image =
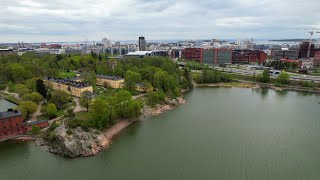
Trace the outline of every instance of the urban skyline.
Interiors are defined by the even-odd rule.
[[[85,0],[75,3],[59,0],[53,2],[49,1],[30,0],[24,1],[12,1],[4,0],[0,6],[1,11],[0,38],[2,42],[15,42],[19,41],[32,42],[50,42],[83,41],[85,36],[92,40],[102,37],[111,37],[118,40],[131,40],[138,36],[153,37],[149,40],[156,39],[160,40],[175,39],[205,39],[209,38],[230,39],[252,37],[256,39],[309,38],[308,31],[299,29],[320,28],[319,15],[316,13],[319,2],[315,0],[311,0],[307,2],[299,0],[289,1],[258,1],[254,0],[238,1],[202,1],[200,2],[192,0],[184,1],[152,1],[134,0],[88,1]]]

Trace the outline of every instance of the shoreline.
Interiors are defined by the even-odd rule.
[[[293,91],[300,92],[311,93],[320,94],[320,88],[312,88],[297,86],[287,86],[279,87],[274,85],[274,84],[264,83],[245,81],[237,81],[239,82],[220,83],[216,83],[200,84],[196,84],[195,88],[196,87],[217,87],[230,88],[234,87],[241,88],[268,88],[272,89],[276,91]]]
[[[58,127],[54,131],[57,135],[54,141],[50,142],[41,138],[37,138],[36,143],[45,150],[51,153],[71,158],[84,157],[93,156],[99,153],[100,151],[108,149],[112,143],[112,140],[116,137],[128,127],[132,124],[138,121],[141,121],[147,118],[156,116],[160,115],[181,105],[186,103],[186,101],[183,97],[179,97],[174,99],[166,99],[166,103],[157,105],[156,107],[149,107],[146,104],[142,110],[142,114],[137,118],[133,119],[119,119],[117,123],[111,127],[103,131],[99,131],[95,129],[90,129],[86,131],[79,127],[72,130],[72,134],[68,134],[66,130]]]

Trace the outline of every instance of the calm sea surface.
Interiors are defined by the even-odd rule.
[[[64,158],[46,152],[32,143],[16,143],[8,142],[0,144],[0,180],[12,180],[16,179],[31,180],[97,180],[101,179],[124,180],[175,180],[179,179],[184,180],[222,179],[243,180],[286,179],[290,180],[301,179],[320,179],[320,97],[308,94],[293,92],[277,92],[265,89],[211,88],[194,89],[186,95],[188,103],[158,117],[151,118],[135,124],[130,127],[115,139],[111,148],[94,157],[73,159]]]

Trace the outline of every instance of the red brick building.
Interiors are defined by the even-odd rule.
[[[239,64],[243,64],[254,63],[263,64],[267,59],[267,54],[264,52],[257,50],[233,50],[232,55],[232,63]]]
[[[24,124],[24,132],[29,132],[31,131],[33,126],[36,126],[42,129],[47,127],[49,126],[49,122],[46,120],[42,120],[44,121],[39,121],[27,123]]]
[[[298,67],[301,68],[302,66],[302,61],[300,60],[295,60],[283,58],[279,60],[284,63],[285,62],[294,63],[298,64]]]
[[[201,48],[188,48],[184,49],[183,53],[183,57],[187,60],[191,61],[195,61],[201,63],[202,63],[202,53],[203,49]]]
[[[319,51],[315,53],[314,58],[313,65],[315,68],[319,68],[320,66],[320,51]]]
[[[22,114],[20,111],[11,109],[7,109],[9,110],[5,112],[0,112],[0,140],[12,137],[19,135],[24,134],[23,123],[23,119]]]
[[[24,123],[21,111],[11,109],[7,109],[9,110],[5,112],[0,112],[0,141],[16,137],[16,136],[21,135],[28,132],[32,130],[32,126],[36,126],[42,129],[47,127],[49,126],[49,122],[47,120],[41,121],[32,122],[28,123]]]

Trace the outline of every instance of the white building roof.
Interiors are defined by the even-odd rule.
[[[147,54],[151,54],[153,52],[151,51],[138,51],[134,52],[130,52],[127,54],[125,55],[132,56],[143,56]]]

